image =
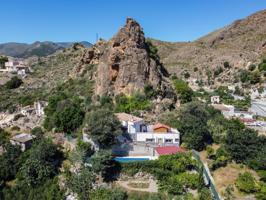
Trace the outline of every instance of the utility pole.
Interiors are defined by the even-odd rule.
[[[96,33],[96,44],[98,41],[98,33]]]

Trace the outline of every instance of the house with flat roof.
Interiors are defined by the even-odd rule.
[[[214,104],[219,104],[220,102],[220,96],[211,96],[211,103]]]
[[[33,140],[36,136],[30,134],[24,133],[22,133],[14,136],[10,139],[10,143],[14,145],[18,145],[20,146],[22,151],[24,151],[30,147],[33,141]]]
[[[134,136],[136,141],[139,142],[146,143],[150,143],[157,146],[174,145],[179,146],[180,142],[180,134],[178,130],[170,127],[166,125],[161,123],[157,123],[157,124],[147,126],[147,131],[135,133],[137,134]]]
[[[125,131],[133,142],[146,145],[158,146],[159,145],[163,146],[168,145],[174,145],[179,146],[180,142],[180,134],[177,129],[172,128],[169,126],[161,123],[157,123],[153,125],[149,125],[145,124],[144,120],[141,118],[125,113],[117,113],[115,114],[121,123],[124,128]],[[119,141],[123,141],[126,139],[121,137],[117,139],[121,140]]]
[[[135,133],[144,131],[146,127],[142,118],[137,117],[130,114],[124,113],[116,113],[115,115],[121,123],[123,127],[127,132],[127,133],[131,134],[135,134]]]
[[[0,69],[0,72],[17,73],[19,75],[25,76],[26,74],[30,72],[30,68],[27,66],[25,64],[22,60],[14,60],[6,62],[5,61],[4,67]]]

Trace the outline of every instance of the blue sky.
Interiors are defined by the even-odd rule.
[[[101,38],[108,39],[113,36],[125,22],[126,17],[133,17],[142,25],[146,36],[167,41],[192,41],[210,32],[229,24],[235,20],[243,18],[255,12],[266,8],[266,0],[1,0],[0,19],[1,24],[0,35],[0,43],[13,41],[19,42],[50,41],[79,41],[84,40],[94,43],[97,32]]]

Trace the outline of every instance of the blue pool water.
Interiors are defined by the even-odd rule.
[[[130,157],[132,158],[128,157],[116,157],[113,159],[121,163],[135,162],[146,161],[150,159],[148,158],[136,158]]]

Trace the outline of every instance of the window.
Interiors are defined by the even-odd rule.
[[[154,142],[154,139],[152,138],[146,138],[146,142]]]
[[[179,142],[179,139],[177,138],[176,137],[175,142]]]
[[[172,143],[174,141],[171,139],[165,139],[165,143]]]

